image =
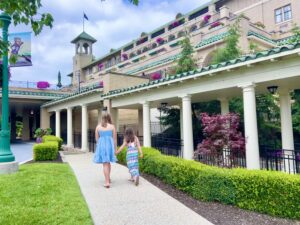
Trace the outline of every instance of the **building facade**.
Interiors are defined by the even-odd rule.
[[[74,133],[80,133],[81,148],[85,151],[89,151],[88,140],[88,131],[95,128],[104,109],[110,113],[120,132],[123,126],[134,126],[138,134],[143,137],[144,146],[151,146],[151,136],[150,121],[157,117],[157,108],[166,103],[170,106],[178,106],[181,110],[181,138],[183,142],[183,158],[192,159],[194,150],[191,111],[191,103],[215,100],[220,100],[221,108],[224,114],[229,112],[228,100],[239,95],[244,97],[244,106],[247,168],[256,169],[260,168],[255,95],[259,93],[266,93],[269,86],[277,86],[280,97],[282,136],[282,145],[284,149],[294,150],[291,117],[291,106],[290,91],[300,88],[300,64],[299,60],[300,48],[299,44],[288,44],[293,34],[291,30],[294,24],[300,24],[300,15],[296,13],[300,8],[300,2],[295,0],[247,0],[243,1],[235,0],[215,0],[184,15],[178,14],[174,20],[148,33],[143,33],[135,40],[117,49],[113,49],[107,54],[97,59],[93,55],[93,44],[97,41],[85,32],[82,33],[71,42],[75,47],[75,54],[73,58],[73,70],[69,75],[73,84],[67,89],[68,94],[45,103],[41,107],[41,125],[44,129],[50,126],[50,118],[55,116],[55,131],[57,136],[62,136],[66,132],[67,145],[74,146],[75,138]],[[230,25],[234,24],[239,19],[240,33],[239,46],[243,55],[240,58],[216,65],[210,65],[213,53],[216,49],[224,46]],[[174,70],[181,51],[179,43],[186,35],[190,38],[194,51],[194,56],[198,70],[176,75]],[[62,132],[62,126],[67,129]]]

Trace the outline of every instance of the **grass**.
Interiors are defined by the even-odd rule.
[[[79,225],[92,224],[92,220],[85,201],[80,191],[79,186],[73,173],[67,164],[44,163],[40,164],[36,163],[21,166],[19,172],[9,175],[0,175],[0,224],[11,225],[47,225],[62,224]]]

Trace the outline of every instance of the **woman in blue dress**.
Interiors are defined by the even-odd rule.
[[[102,115],[101,123],[96,127],[95,132],[96,142],[97,142],[95,155],[94,156],[94,162],[103,164],[103,171],[105,179],[105,182],[104,187],[109,188],[110,186],[111,181],[110,177],[111,167],[111,162],[116,162],[116,158],[115,153],[117,145],[117,138],[115,126],[112,123],[111,116],[106,113]]]

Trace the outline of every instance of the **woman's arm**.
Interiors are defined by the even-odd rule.
[[[114,142],[115,150],[117,150],[117,135],[115,126],[113,126],[113,136]]]
[[[140,154],[141,159],[143,156],[143,154],[139,139],[135,136],[136,140],[137,147]]]
[[[98,129],[98,125],[95,130],[95,136],[96,144],[98,142],[99,136]]]
[[[116,152],[116,154],[119,154],[124,148],[126,144],[125,139],[124,139],[123,143],[120,147]]]

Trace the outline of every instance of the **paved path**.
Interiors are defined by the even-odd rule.
[[[21,164],[25,162],[29,161],[33,159],[33,142],[23,142],[21,143],[17,143],[11,144],[11,150],[13,153],[16,159],[16,161],[20,163]]]
[[[140,185],[137,187],[128,181],[129,175],[126,167],[116,164],[112,164],[112,187],[108,189],[103,188],[104,179],[102,173],[102,166],[92,163],[92,154],[88,153],[89,154],[71,155],[64,156],[74,170],[83,194],[86,200],[95,224],[98,225],[212,225],[212,224],[170,196],[142,178],[140,180]]]

